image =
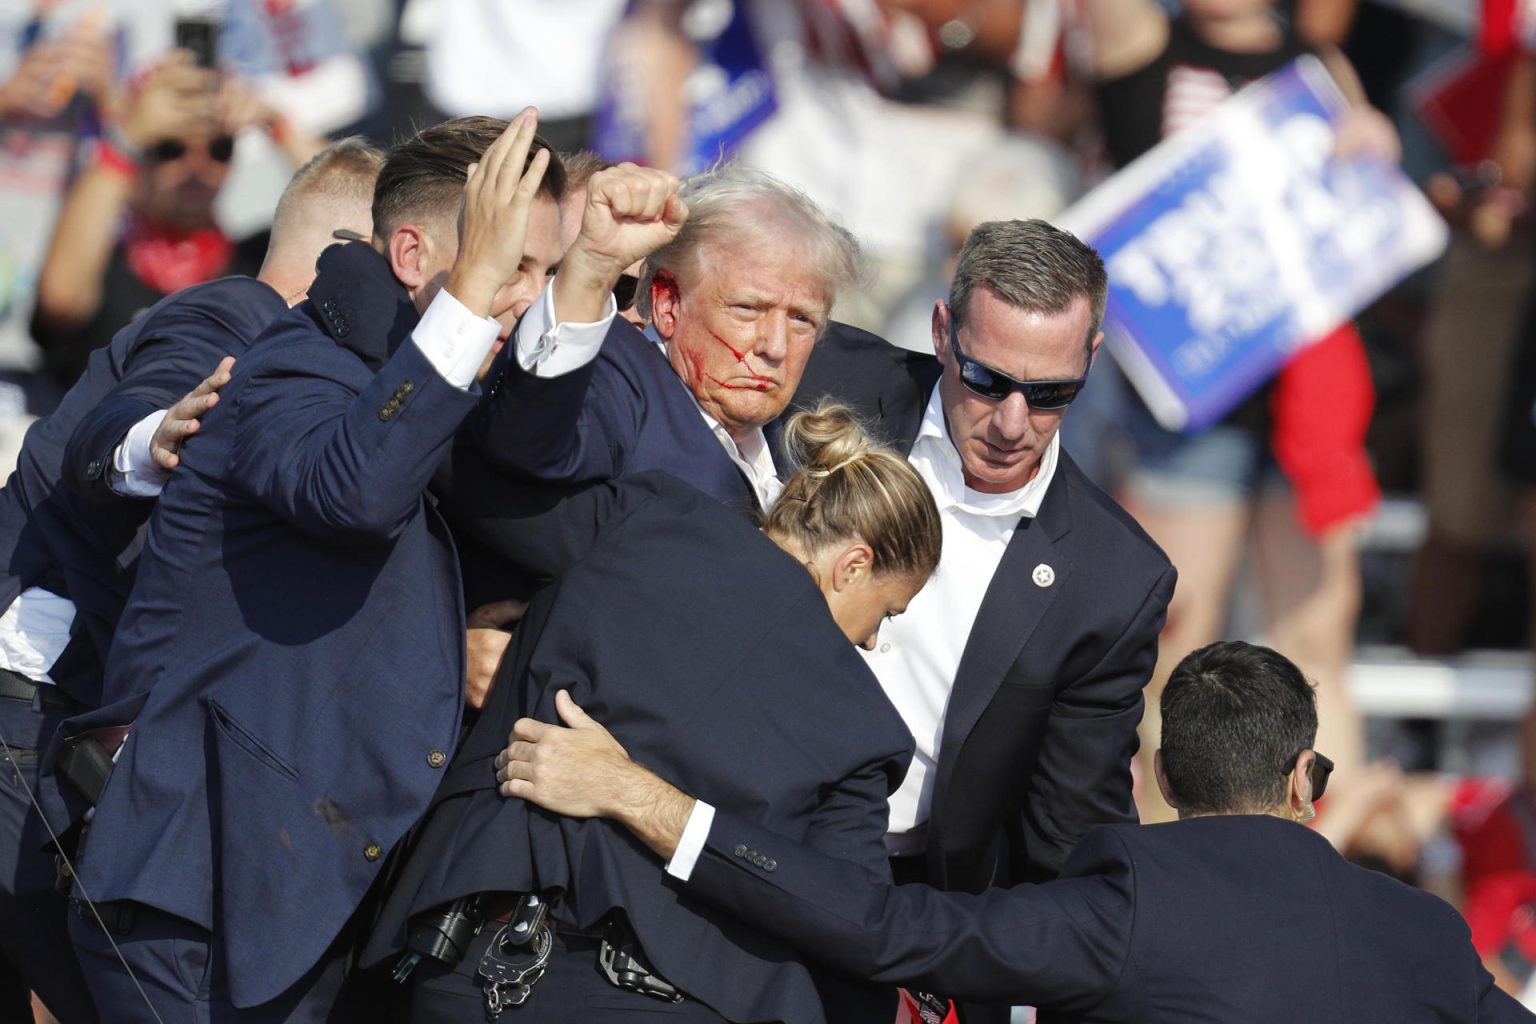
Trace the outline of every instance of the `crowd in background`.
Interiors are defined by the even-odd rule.
[[[946,296],[959,246],[982,221],[1054,217],[1158,139],[1144,127],[1179,103],[1192,119],[1227,94],[1168,84],[1162,108],[1148,112],[1149,81],[1181,46],[1209,46],[1251,0],[930,0],[230,0],[218,9],[213,67],[177,44],[183,6],[168,0],[0,0],[0,463],[10,466],[28,423],[50,412],[98,347],[157,299],[198,281],[257,270],[276,197],[291,172],[333,138],[360,133],[383,145],[443,118],[538,108],[540,134],[561,151],[694,173],[724,154],[798,187],[860,240],[870,264],[861,283],[840,293],[834,316],[910,349],[930,350],[933,300]],[[1317,827],[1348,855],[1445,896],[1464,910],[1480,953],[1514,994],[1536,981],[1536,715],[1523,726],[1520,753],[1498,777],[1449,778],[1401,733],[1368,732],[1346,687],[1359,635],[1443,657],[1474,647],[1520,648],[1536,636],[1536,576],[1521,558],[1536,530],[1536,435],[1531,431],[1536,325],[1526,317],[1536,273],[1527,203],[1536,175],[1536,11],[1494,0],[1280,0],[1276,43],[1229,40],[1237,77],[1253,78],[1306,51],[1354,67],[1361,106],[1384,114],[1364,146],[1397,155],[1453,225],[1445,259],[1389,293],[1335,339],[1325,373],[1356,382],[1336,405],[1338,455],[1355,469],[1314,480],[1287,455],[1287,374],[1197,439],[1162,431],[1109,360],[1101,359],[1062,436],[1073,456],[1163,546],[1180,573],[1158,661],[1165,671],[1190,651],[1231,632],[1243,591],[1258,594],[1250,627],[1297,662],[1318,686],[1325,749],[1341,768]],[[1377,486],[1391,498],[1416,501],[1427,523],[1411,567],[1382,582],[1362,572],[1362,540],[1377,506]],[[1168,815],[1144,784],[1143,819]]]

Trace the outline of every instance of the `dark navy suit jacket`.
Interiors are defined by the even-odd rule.
[[[117,496],[107,488],[102,470],[127,429],[149,412],[168,407],[209,374],[225,354],[240,355],[265,325],[288,308],[272,288],[252,278],[234,277],[195,286],[163,299],[91,356],[86,370],[52,414],[34,424],[25,437],[14,472],[0,493],[0,611],[10,606],[24,590],[36,585],[72,601],[76,609],[71,642],[49,673],[61,690],[83,706],[95,706],[100,699],[103,664],[131,585],[143,527],[154,503]],[[55,883],[52,852],[39,852],[47,841],[42,822],[30,811],[0,847],[0,889],[16,894],[50,891]],[[19,701],[0,700],[0,735],[14,751],[45,750],[64,711],[43,712]]]
[[[1410,1022],[1510,1022],[1536,1019],[1496,987],[1472,947],[1468,927],[1454,909],[1436,897],[1346,862],[1324,839],[1300,825],[1266,816],[1217,816],[1150,826],[1118,825],[1094,830],[1070,857],[1059,881],[972,894],[943,893],[920,884],[898,887],[728,815],[718,815],[687,890],[798,946],[808,954],[859,975],[986,1001],[1035,1005],[1042,1020],[1105,1024],[1203,1021],[1254,1024],[1406,1024]],[[756,864],[737,852],[761,853]]]
[[[91,355],[87,369],[53,413],[28,429],[15,470],[0,493],[0,610],[10,606],[24,589],[37,585],[75,602],[75,641],[52,676],[68,694],[91,706],[99,700],[102,665],[131,583],[139,532],[154,503],[121,498],[108,490],[104,479],[111,453],[131,425],[154,410],[168,408],[210,373],[224,355],[240,355],[263,328],[288,308],[272,287],[250,278],[233,277],[194,286],[166,297]]]
[[[754,493],[703,419],[695,399],[669,363],[660,347],[622,318],[615,318],[596,358],[579,369],[555,378],[540,378],[521,369],[509,345],[500,358],[502,368],[475,422],[477,441],[488,462],[500,470],[528,479],[555,484],[577,484],[612,479],[647,470],[664,470],[739,511],[755,509]]]
[[[479,891],[564,890],[558,916],[581,927],[594,925],[611,907],[624,907],[647,956],[664,977],[732,1021],[822,1021],[822,997],[794,953],[684,896],[637,841],[608,822],[561,819],[497,793],[493,761],[518,717],[555,722],[554,691],[565,687],[640,760],[828,855],[885,873],[886,798],[905,772],[912,744],[904,724],[832,617],[806,569],[737,514],[665,473],[647,473],[590,489],[556,507],[543,523],[485,513],[477,528],[502,549],[523,546],[556,579],[536,597],[503,662],[492,696],[446,779],[365,957],[374,960],[399,947],[409,915]],[[479,489],[468,504],[488,510],[506,507],[497,490],[517,486],[478,473],[457,478]]]
[[[137,900],[212,929],[227,953],[230,994],[237,1007],[258,1004],[279,995],[320,959],[375,879],[385,854],[426,808],[458,734],[464,672],[464,617],[454,553],[443,522],[422,497],[430,474],[478,396],[447,384],[406,335],[417,318],[382,257],[357,243],[328,250],[309,301],[275,321],[241,361],[157,504],[131,597],[107,666],[103,709],[65,726],[137,720],[96,812],[79,879],[96,900]]]
[[[1142,713],[1142,689],[1154,671],[1159,635],[1177,575],[1165,556],[1129,515],[1090,482],[1064,449],[1037,517],[1020,520],[989,586],[967,640],[947,708],[929,826],[928,881],[944,888],[979,891],[990,885],[1052,878],[1087,831],[1100,824],[1135,821],[1129,766]],[[794,405],[810,405],[828,393],[859,408],[882,438],[909,453],[938,378],[939,362],[845,325],[835,325],[813,350]],[[1054,579],[1047,587],[1033,582],[1034,568],[1051,566]]]

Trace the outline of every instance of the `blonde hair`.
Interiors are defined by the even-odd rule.
[[[764,516],[762,529],[772,537],[786,541],[807,554],[856,538],[870,545],[876,572],[928,578],[938,565],[943,540],[938,510],[926,484],[901,454],[874,441],[847,406],[824,400],[817,408],[792,415],[784,429],[785,446],[799,468],[787,482],[780,498]]]
[[[274,215],[274,223],[287,230],[306,230],[310,228],[315,201],[325,199],[367,205],[371,204],[375,181],[384,161],[384,152],[368,144],[361,136],[352,136],[333,143],[321,151],[295,172],[279,199]]]

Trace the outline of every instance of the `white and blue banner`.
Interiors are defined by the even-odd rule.
[[[1241,91],[1201,123],[1162,142],[1087,195],[1055,222],[1100,250],[1111,280],[1105,330],[1111,350],[1157,419],[1168,429],[1194,433],[1212,424],[1274,375],[1298,348],[1339,326],[1402,278],[1437,257],[1447,243],[1447,227],[1415,185],[1394,165],[1373,157],[1334,159],[1334,124],[1347,105],[1320,62],[1307,56]]]
[[[679,166],[668,169],[685,176],[707,170],[734,153],[746,136],[777,110],[777,90],[745,0],[713,0],[697,4],[685,19],[684,27],[698,48],[698,60],[684,87],[688,104],[686,139]],[[607,160],[646,162],[646,139],[650,125],[643,55],[619,47],[610,51],[608,70],[594,130],[594,149]]]

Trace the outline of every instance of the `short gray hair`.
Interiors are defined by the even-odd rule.
[[[727,164],[686,179],[678,192],[689,208],[689,216],[678,236],[646,258],[638,288],[638,307],[642,317],[651,318],[651,285],[658,272],[665,271],[678,278],[699,268],[701,251],[712,246],[738,251],[784,244],[785,232],[806,251],[809,265],[817,269],[831,299],[842,286],[854,284],[862,278],[860,246],[851,233],[831,220],[805,193],[766,174],[735,164]]]
[[[979,285],[993,290],[1006,304],[1032,313],[1054,315],[1066,312],[1079,298],[1088,298],[1093,312],[1087,342],[1091,342],[1102,324],[1107,296],[1107,273],[1099,253],[1076,237],[1039,219],[986,222],[973,229],[961,250],[948,301],[956,329],[965,321],[972,292]]]

